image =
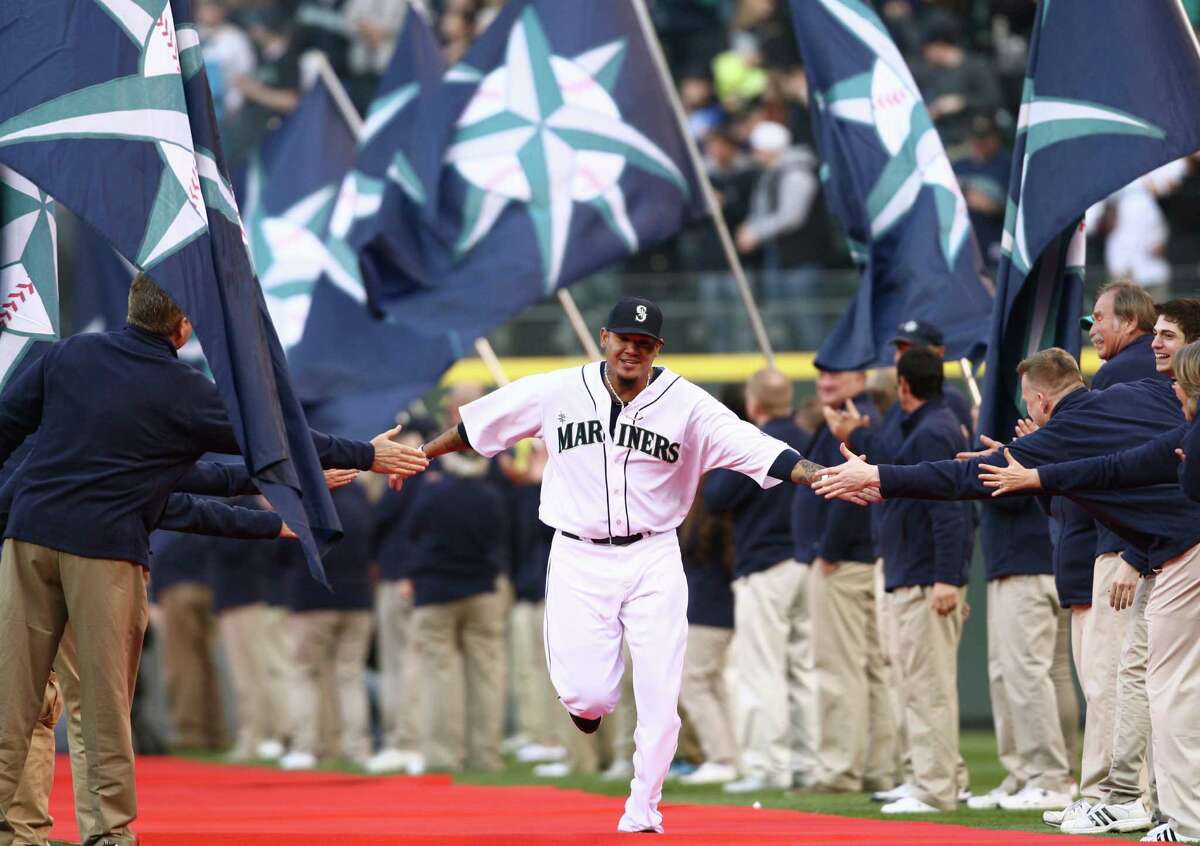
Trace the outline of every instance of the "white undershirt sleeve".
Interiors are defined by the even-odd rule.
[[[492,457],[526,437],[542,437],[542,398],[549,376],[542,374],[525,377],[498,389],[460,408],[460,415],[471,446],[479,454]]]
[[[719,468],[734,470],[752,478],[761,488],[772,488],[781,481],[767,474],[782,451],[792,449],[789,445],[764,433],[754,425],[742,420],[715,399],[705,395],[698,404],[693,415],[692,426],[699,437],[703,452],[704,472]]]

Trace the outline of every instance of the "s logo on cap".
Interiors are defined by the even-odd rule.
[[[644,305],[636,305],[636,321],[640,323],[645,321],[647,318],[647,307]]]

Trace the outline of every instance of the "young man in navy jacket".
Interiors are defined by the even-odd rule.
[[[959,756],[958,727],[957,650],[961,633],[972,536],[972,520],[969,507],[960,503],[884,502],[880,538],[886,589],[895,633],[894,652],[899,664],[905,725],[912,759],[913,793],[880,808],[890,814],[932,812],[955,809],[958,799],[957,769]],[[906,416],[899,425],[903,439],[895,460],[903,464],[951,458],[967,446],[959,424],[942,399],[943,367],[941,359],[929,349],[914,349],[903,354],[898,363],[898,401]]]
[[[55,653],[68,619],[78,637],[84,723],[98,741],[88,766],[104,840],[126,846],[137,839],[128,826],[136,816],[130,708],[147,615],[145,568],[149,558],[148,536],[176,483],[203,453],[240,451],[215,384],[177,359],[176,352],[191,336],[191,324],[173,300],[144,275],[137,276],[130,288],[129,325],[119,332],[80,335],[54,344],[38,361],[10,383],[0,399],[0,463],[7,459],[29,434],[39,432],[14,495],[0,566],[0,791],[0,834],[11,828],[5,818],[19,780]],[[425,467],[425,460],[380,437],[362,454],[362,462],[382,472],[395,465],[414,472]]]
[[[743,474],[719,469],[709,474],[703,485],[704,508],[711,513],[731,513],[734,524],[735,566],[733,588],[736,637],[733,658],[741,683],[756,691],[755,704],[737,716],[738,724],[746,728],[741,737],[743,778],[725,785],[728,792],[792,787],[792,749],[800,748],[810,763],[813,755],[811,665],[801,657],[809,645],[807,569],[794,557],[791,528],[792,490],[780,487],[764,490]],[[751,376],[746,385],[746,417],[766,433],[803,452],[810,438],[793,421],[793,387],[785,375],[774,369],[762,369]],[[791,724],[789,701],[804,715],[799,726]]]

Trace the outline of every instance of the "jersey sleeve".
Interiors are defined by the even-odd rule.
[[[542,398],[548,386],[550,375],[538,374],[520,379],[462,407],[460,416],[472,448],[481,455],[492,457],[526,437],[542,437]]]
[[[740,419],[732,412],[707,394],[703,394],[695,410],[692,425],[700,441],[702,452],[702,472],[720,468],[736,471],[749,477],[762,488],[771,488],[782,481],[769,475],[771,468],[782,452],[791,449],[789,445],[764,433],[754,425]]]

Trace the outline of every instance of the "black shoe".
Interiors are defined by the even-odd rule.
[[[601,721],[601,717],[591,718],[580,717],[574,714],[569,715],[579,730],[585,734],[594,734],[599,728]]]

